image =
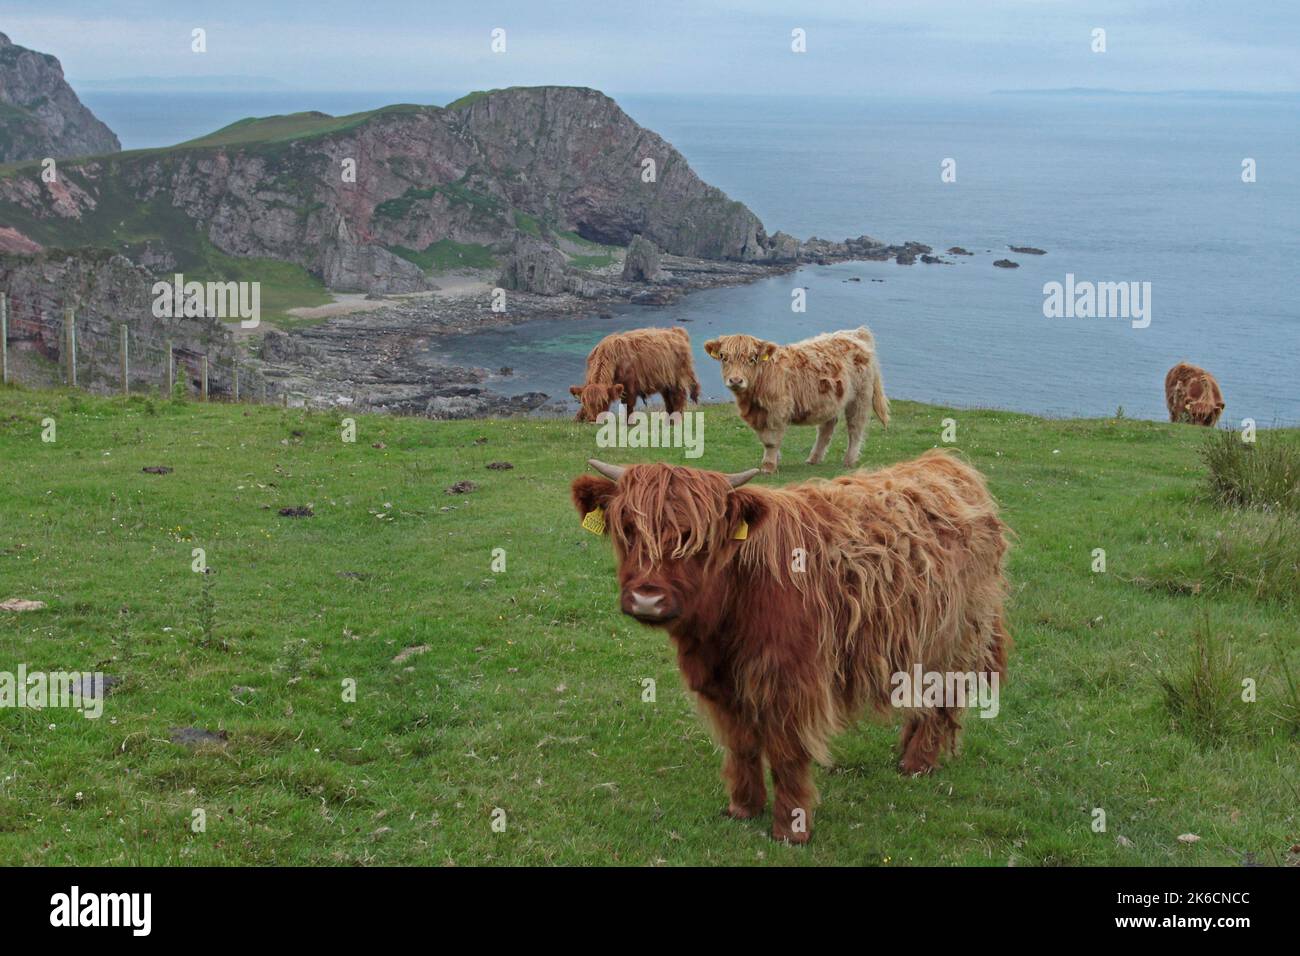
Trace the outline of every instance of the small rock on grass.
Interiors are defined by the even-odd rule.
[[[510,470],[514,467],[512,463],[503,461],[494,461],[486,465],[486,468],[490,470]]]
[[[314,510],[309,506],[298,506],[296,507],[289,507],[280,509],[278,513],[280,516],[297,518],[302,517],[314,517]]]
[[[474,481],[463,480],[455,483],[446,489],[446,494],[452,495],[469,493],[476,490],[478,486]]]
[[[142,468],[142,472],[150,474],[163,475],[172,473],[174,469],[169,466],[146,466]]]
[[[10,598],[0,603],[0,610],[20,612],[41,610],[46,608],[46,604],[38,600],[29,600],[17,598]]]
[[[409,647],[400,652],[394,657],[392,662],[396,664],[401,664],[413,656],[425,653],[431,650],[431,646],[427,644],[420,645]]]
[[[184,728],[174,727],[168,731],[171,741],[177,744],[194,747],[203,744],[211,744],[224,745],[228,740],[228,733],[224,730],[214,732],[199,728],[189,727]]]
[[[85,674],[73,688],[73,693],[79,693],[82,699],[100,699],[113,691],[113,689],[122,683],[122,678],[115,676],[103,674]]]

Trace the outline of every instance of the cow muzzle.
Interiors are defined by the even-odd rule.
[[[730,390],[737,391],[743,390],[746,386],[746,379],[742,377],[729,377],[726,382],[727,386]]]
[[[674,619],[679,613],[666,590],[654,585],[643,584],[635,587],[629,587],[623,590],[621,600],[621,608],[624,613],[644,623],[661,623]]]

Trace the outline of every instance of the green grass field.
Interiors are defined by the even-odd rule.
[[[1226,539],[1245,550],[1266,514],[1226,511],[1205,496],[1204,429],[1127,420],[1047,421],[1009,412],[956,411],[896,401],[890,430],[873,425],[862,465],[892,464],[938,444],[944,417],[957,420],[957,448],[986,474],[1017,537],[1009,568],[1014,649],[997,719],[968,718],[962,754],[928,778],[902,778],[894,768],[897,727],[866,724],[838,738],[835,767],[816,771],[822,798],[812,843],[800,849],[770,842],[768,816],[747,823],[725,819],[719,756],[679,681],[668,638],[619,614],[609,543],[580,530],[567,485],[595,453],[595,428],[557,419],[448,422],[358,415],[356,443],[341,441],[342,414],[0,389],[0,596],[45,600],[45,611],[0,613],[0,670],[101,670],[124,679],[95,721],[67,709],[0,709],[0,861],[18,864],[839,864],[870,865],[1287,864],[1300,837],[1300,740],[1294,677],[1300,677],[1295,578],[1258,587],[1221,553]],[[707,408],[703,467],[735,471],[758,463],[759,444],[729,406]],[[801,465],[814,431],[792,431],[777,484],[841,469]],[[228,731],[228,743],[190,748],[169,741],[173,726]],[[680,451],[598,451],[612,461],[682,460]],[[1261,433],[1260,442],[1300,444],[1294,431]],[[212,575],[191,571],[192,549],[203,547]],[[310,504],[314,518],[279,517],[278,509]],[[1257,683],[1255,703],[1240,701],[1242,678]],[[657,701],[642,703],[643,679],[657,681]],[[1093,548],[1106,549],[1106,572],[1093,573]],[[444,490],[465,479],[479,488],[458,496]],[[44,418],[55,420],[56,441],[41,441]],[[206,811],[206,832],[192,832],[194,809]],[[503,573],[491,569],[496,548],[507,555]],[[494,809],[505,811],[505,832],[492,829]],[[1095,809],[1105,810],[1106,832],[1094,832]],[[344,681],[356,681],[356,702],[344,701]],[[841,428],[828,461],[844,451]]]

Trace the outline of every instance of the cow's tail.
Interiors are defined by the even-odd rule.
[[[883,426],[887,428],[889,423],[889,404],[883,388],[883,381],[874,336],[866,326],[861,326],[850,334],[867,344],[872,353],[873,378],[872,391],[872,405],[874,413]]]
[[[889,404],[884,392],[878,359],[873,355],[874,374],[873,379],[873,386],[872,405],[876,416],[880,421],[883,427],[887,428],[889,423]]]

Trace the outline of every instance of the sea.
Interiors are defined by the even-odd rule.
[[[1173,363],[1186,360],[1213,371],[1226,395],[1225,424],[1253,418],[1260,427],[1300,424],[1300,297],[1292,287],[1300,272],[1300,95],[1128,94],[1075,91],[883,98],[613,95],[631,116],[678,147],[699,176],[756,212],[769,232],[837,239],[865,234],[889,243],[916,240],[942,251],[958,245],[975,254],[943,264],[850,263],[804,267],[750,284],[693,293],[666,307],[626,306],[586,317],[536,322],[433,340],[430,349],[452,363],[514,370],[489,384],[507,394],[542,391],[563,402],[582,377],[585,355],[601,337],[625,328],[682,324],[691,332],[704,397],[727,400],[717,363],[703,354],[703,342],[719,333],[744,332],[784,344],[824,331],[868,325],[875,334],[888,395],[961,408],[997,408],[1055,417],[1164,418],[1163,378]],[[198,136],[244,117],[313,109],[338,115],[396,102],[446,103],[464,91],[414,91],[406,94],[285,91],[262,93],[87,92],[82,99],[132,148],[168,145]],[[1137,283],[1147,314],[1104,317],[1046,314],[1053,284]],[[1011,245],[1045,249],[1044,256],[1010,252]],[[992,266],[1003,257],[1019,263],[1015,270]]]

